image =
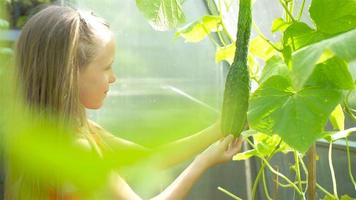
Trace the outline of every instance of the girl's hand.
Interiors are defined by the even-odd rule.
[[[217,164],[229,161],[233,158],[232,157],[240,151],[242,144],[242,139],[240,138],[236,138],[236,139],[231,135],[229,135],[225,137],[216,142],[210,146],[204,151],[196,157],[195,162],[201,166],[205,168],[205,167],[208,168]]]

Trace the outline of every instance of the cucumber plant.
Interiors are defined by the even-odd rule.
[[[253,157],[260,159],[261,165],[252,187],[252,199],[255,198],[256,189],[260,181],[265,182],[265,168],[288,184],[277,183],[277,188],[284,187],[293,188],[300,199],[315,199],[316,190],[325,195],[323,199],[351,199],[346,195],[342,196],[338,194],[336,181],[332,161],[332,144],[338,140],[346,141],[347,158],[350,181],[356,188],[356,183],[351,170],[352,169],[348,143],[348,137],[355,132],[355,126],[345,130],[344,125],[344,114],[355,122],[355,103],[351,102],[350,97],[355,95],[355,83],[356,75],[351,73],[355,67],[356,57],[356,0],[310,0],[309,15],[304,13],[308,3],[304,0],[297,4],[295,0],[278,0],[284,11],[283,15],[272,21],[271,33],[280,33],[280,40],[275,42],[268,39],[252,19],[253,29],[257,36],[251,39],[249,47],[247,49],[247,26],[238,26],[237,37],[227,29],[227,21],[234,21],[226,18],[226,13],[238,0],[205,0],[210,10],[208,14],[195,21],[180,27],[184,20],[184,13],[182,7],[184,1],[154,0],[136,0],[138,7],[154,27],[166,24],[165,28],[161,27],[157,30],[175,29],[177,36],[184,38],[186,42],[195,43],[207,38],[216,46],[215,61],[227,63],[231,68],[227,76],[222,114],[222,127],[225,133],[234,133],[238,135],[244,126],[245,109],[247,109],[247,121],[249,129],[241,133],[252,149],[237,155],[235,160],[244,160]],[[333,188],[331,193],[316,182],[315,173],[315,142],[320,139],[326,140],[330,143],[328,156]],[[291,180],[270,165],[269,161],[277,152],[290,153],[294,155],[293,173],[295,173],[295,180]],[[246,14],[247,0],[240,0],[239,16]],[[248,76],[257,87],[252,93],[248,92],[249,85]],[[272,199],[267,187],[263,187],[267,199]],[[303,158],[310,154],[309,164],[305,164]],[[250,19],[245,16],[237,20],[246,22]],[[328,122],[332,124],[333,129],[325,129]],[[232,198],[239,199],[233,194]]]

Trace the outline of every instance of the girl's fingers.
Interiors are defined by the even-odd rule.
[[[229,135],[225,137],[221,144],[223,148],[225,151],[229,149],[230,145],[233,141],[234,139],[233,135]]]
[[[242,146],[243,140],[241,138],[237,138],[239,139],[236,139],[236,142],[232,149],[233,151],[232,150],[233,155],[234,155],[240,151]]]
[[[237,138],[231,143],[230,147],[226,153],[228,157],[232,157],[233,156],[239,152],[241,148],[243,140],[241,138]]]

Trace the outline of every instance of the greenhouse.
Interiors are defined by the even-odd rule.
[[[164,200],[293,200],[351,200],[356,198],[356,0],[175,0],[3,0],[0,9],[0,154],[0,200],[137,200],[141,199]]]

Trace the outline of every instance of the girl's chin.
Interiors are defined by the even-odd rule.
[[[93,110],[100,109],[102,107],[103,103],[101,102],[96,104],[85,105],[83,106],[87,109],[91,109]]]

